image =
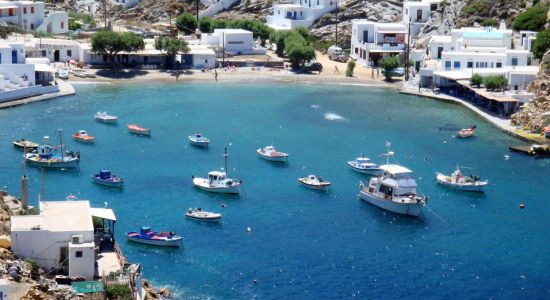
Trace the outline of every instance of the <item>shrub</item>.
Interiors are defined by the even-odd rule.
[[[483,78],[483,83],[488,91],[491,91],[500,90],[504,91],[507,85],[508,85],[508,81],[507,78],[502,75],[490,75],[492,76],[487,76]]]
[[[354,60],[350,60],[347,65],[346,74],[347,77],[353,77],[353,72],[356,64]]]
[[[400,63],[399,58],[396,56],[391,56],[383,59],[379,61],[379,65],[384,69],[384,75],[386,78],[386,80],[391,80],[392,75],[395,69],[399,67]]]
[[[549,7],[548,5],[537,5],[527,9],[525,12],[518,15],[512,24],[512,28],[517,31],[522,30],[538,31],[543,30],[545,25],[548,11]]]
[[[200,19],[199,24],[199,29],[201,32],[202,33],[208,33],[212,32],[212,19],[208,17],[204,17]]]
[[[496,19],[485,19],[481,21],[480,20],[480,25],[486,27],[498,27],[499,23]]]
[[[190,34],[194,32],[196,30],[197,26],[197,21],[194,15],[186,12],[181,14],[176,18],[176,25],[179,31],[183,32],[186,34]]]
[[[108,300],[109,299],[117,299],[128,300],[132,299],[131,296],[131,291],[129,287],[130,286],[119,284],[115,285],[110,285],[105,287],[105,292]]]
[[[477,73],[476,73],[472,75],[470,79],[470,84],[471,86],[475,86],[479,88],[483,82],[483,76]]]
[[[536,38],[533,42],[532,47],[532,51],[536,59],[542,59],[543,55],[550,49],[550,29],[546,29],[548,30],[544,30],[537,33]]]

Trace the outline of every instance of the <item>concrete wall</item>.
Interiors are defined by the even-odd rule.
[[[214,54],[208,55],[210,54],[194,54],[192,55],[193,59],[193,68],[200,69],[208,69],[215,68],[216,66],[216,59]]]
[[[88,280],[93,280],[95,272],[95,253],[94,249],[95,245],[94,243],[89,243],[77,244],[69,243],[69,276],[80,276],[84,277]]]

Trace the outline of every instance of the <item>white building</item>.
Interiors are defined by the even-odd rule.
[[[68,32],[68,14],[63,11],[57,11],[45,10],[44,2],[24,1],[0,1],[0,22],[4,22],[8,24],[12,24],[20,26],[23,30],[31,30],[56,34]]]
[[[337,8],[337,0],[293,0],[291,4],[277,4],[273,5],[273,14],[267,17],[267,25],[272,28],[278,30],[287,30],[294,29],[298,27],[310,27],[314,22],[325,14],[334,10]]]
[[[377,66],[380,59],[390,56],[398,55],[404,52],[407,39],[407,29],[403,23],[378,23],[365,20],[352,20],[352,28],[350,56],[359,64],[365,66]]]
[[[91,281],[96,273],[96,246],[92,216],[102,217],[107,210],[114,217],[114,213],[109,209],[91,209],[88,201],[39,201],[40,215],[12,216],[11,231],[12,251],[19,257],[32,259],[41,267],[48,271],[53,270],[62,270],[70,276],[81,276]]]
[[[411,38],[414,38],[421,30],[426,24],[430,18],[431,12],[439,10],[441,8],[440,4],[441,0],[424,0],[418,1],[406,0],[403,5],[403,21],[407,29],[410,27]]]
[[[527,44],[514,47],[512,36],[512,30],[507,30],[502,23],[500,29],[471,27],[451,30],[451,36],[433,36],[429,43],[428,55],[429,60],[425,62],[426,66],[420,70],[421,86],[431,86],[433,81],[436,86],[447,86],[457,79],[469,79],[473,73],[504,75],[509,79],[509,89],[514,90],[524,90],[533,79],[538,71],[538,65],[534,60],[533,55],[528,49],[533,35],[526,36],[523,40]]]
[[[214,50],[207,47],[203,45],[189,45],[190,50],[188,54],[182,55],[182,61],[186,67],[190,67],[196,69],[212,69],[216,67],[216,54]]]
[[[111,0],[112,3],[123,6],[125,8],[130,8],[134,6],[138,3],[139,3],[139,0]]]
[[[214,48],[223,48],[225,51],[235,55],[250,54],[266,54],[267,49],[256,45],[256,43],[253,37],[253,32],[241,29],[215,29],[213,33],[209,34],[201,34],[201,44]]]
[[[52,62],[63,62],[73,60],[77,62],[84,61],[84,53],[82,48],[80,42],[72,40],[64,39],[42,38],[25,38],[25,46],[27,50],[27,57],[43,57],[47,58]]]

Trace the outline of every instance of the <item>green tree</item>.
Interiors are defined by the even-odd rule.
[[[167,68],[173,68],[175,60],[175,57],[179,52],[188,53],[189,51],[188,43],[184,40],[182,40],[172,37],[164,37],[160,36],[155,39],[155,49],[166,52],[165,64]]]
[[[496,91],[501,90],[504,92],[508,84],[508,81],[506,77],[502,75],[492,75],[488,76],[483,77],[483,83],[488,91]]]
[[[354,69],[356,64],[354,60],[350,60],[347,65],[346,74],[347,77],[353,77],[353,75]]]
[[[111,31],[100,31],[93,35],[91,41],[92,47],[92,51],[98,54],[107,56],[111,64],[114,64],[114,58],[118,53],[123,51],[128,52],[133,52],[145,49],[144,48],[144,44],[143,37],[137,34],[130,32],[128,32],[121,34]]]
[[[109,299],[114,299],[127,300],[132,299],[131,291],[128,285],[120,284],[116,284],[118,285],[109,285],[105,287],[105,292],[108,300]]]
[[[222,19],[213,19],[211,25],[211,29],[209,30],[213,31],[214,29],[227,28],[227,21]]]
[[[400,62],[398,57],[396,56],[392,56],[381,59],[379,62],[379,66],[383,68],[384,70],[384,75],[386,79],[387,80],[391,80],[394,71],[400,66]]]
[[[546,52],[550,49],[550,29],[546,29],[548,30],[544,30],[537,33],[536,38],[533,42],[532,47],[532,51],[536,59],[542,59],[542,58]]]
[[[512,24],[512,28],[517,31],[522,30],[538,31],[543,30],[546,23],[547,13],[548,13],[549,5],[543,5],[539,4],[527,9],[526,11],[518,15]]]
[[[123,47],[123,51],[128,52],[136,52],[144,49],[145,45],[144,41],[142,36],[133,32],[125,32],[120,35],[120,38],[122,42]]]
[[[190,34],[194,32],[196,30],[197,26],[197,22],[195,16],[190,13],[186,12],[181,14],[176,18],[176,27],[177,27],[179,31],[183,32],[186,34]]]
[[[470,84],[471,86],[475,86],[479,88],[483,82],[483,76],[477,73],[476,73],[472,75],[470,79]]]
[[[212,24],[213,20],[211,18],[207,17],[204,17],[200,19],[199,24],[199,29],[201,32],[202,33],[208,33],[212,32]]]

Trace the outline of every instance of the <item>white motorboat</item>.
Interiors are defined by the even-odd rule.
[[[281,162],[287,162],[288,160],[288,156],[290,156],[286,153],[277,151],[274,147],[275,146],[267,146],[256,150],[258,151],[256,152],[263,158],[270,161]]]
[[[226,171],[212,171],[208,173],[208,178],[201,178],[192,176],[193,185],[198,188],[206,191],[215,193],[236,194],[240,194],[242,186],[242,180],[228,178]],[[225,166],[224,170],[227,170],[227,158],[228,160],[227,147],[224,154]]]
[[[195,146],[204,147],[208,147],[209,143],[210,143],[209,139],[204,136],[200,133],[196,133],[188,137],[191,144]]]
[[[185,216],[188,218],[196,220],[205,221],[217,221],[221,219],[222,215],[218,213],[204,211],[200,208],[199,208],[194,209],[190,208],[186,211]]]
[[[458,165],[457,168],[450,176],[445,175],[441,173],[436,173],[436,180],[438,184],[454,189],[465,191],[480,192],[484,192],[484,188],[488,185],[488,181],[482,181],[479,177],[474,175],[470,176],[464,176],[460,169]]]
[[[47,144],[49,138],[48,136],[44,137],[44,144],[39,145],[36,152],[30,153],[25,153],[24,158],[25,162],[35,166],[51,168],[74,168],[78,167],[80,158],[80,153],[70,151],[64,152],[64,147],[61,141],[61,129],[60,132],[60,145],[56,147],[53,147]],[[54,154],[54,150],[59,149],[59,154]]]
[[[353,161],[348,161],[347,164],[355,171],[364,174],[375,174],[381,172],[381,170],[379,166],[371,161],[368,157],[361,155],[362,156],[358,157]]]
[[[107,114],[107,112],[97,112],[95,116],[95,119],[100,122],[107,123],[116,123],[119,117],[111,115]]]
[[[421,207],[427,203],[428,198],[417,194],[417,185],[415,179],[409,175],[412,171],[402,166],[393,164],[388,164],[380,166],[383,172],[381,176],[371,178],[367,187],[361,181],[359,195],[360,199],[378,207],[392,212],[405,215],[418,216],[421,214]]]
[[[330,191],[331,183],[328,181],[323,180],[322,178],[315,175],[309,175],[306,177],[302,177],[298,179],[299,183],[306,187],[313,189],[318,190],[329,192]]]

